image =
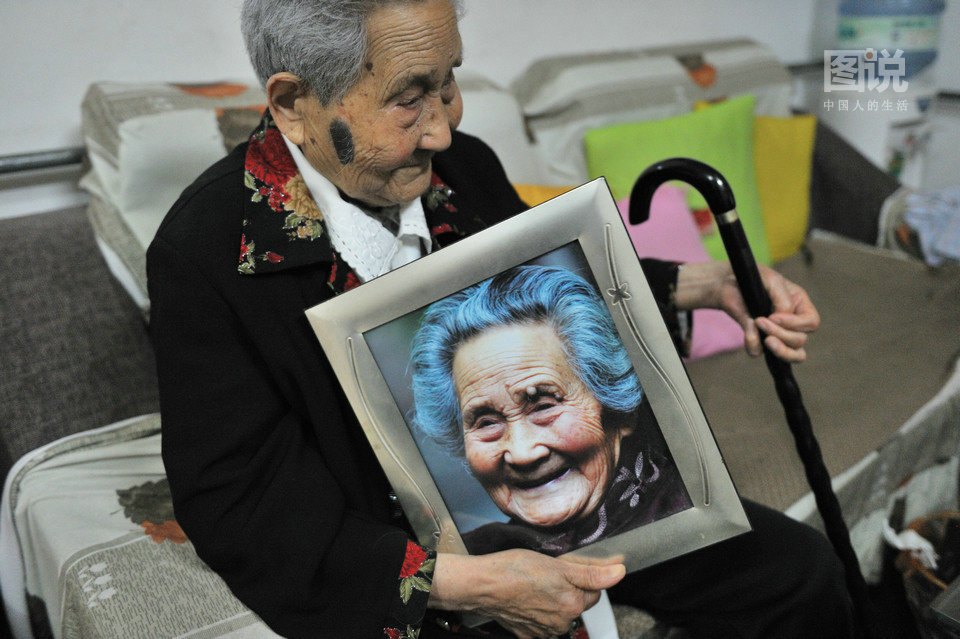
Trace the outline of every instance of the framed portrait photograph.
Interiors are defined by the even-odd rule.
[[[523,547],[552,555],[620,556],[631,572],[750,530],[738,496],[605,181],[600,178],[307,310],[307,316],[421,544],[443,552],[480,554]]]

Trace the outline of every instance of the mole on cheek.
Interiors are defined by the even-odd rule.
[[[329,131],[333,145],[339,161],[343,165],[349,164],[354,158],[354,145],[352,133],[348,125],[343,121],[339,119],[335,119],[330,123]]]

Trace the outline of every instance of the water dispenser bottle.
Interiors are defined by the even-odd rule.
[[[886,48],[891,56],[898,49],[903,50],[905,77],[913,76],[931,63],[936,58],[941,15],[945,7],[945,0],[842,0],[839,7],[838,34],[838,46],[842,49],[874,49],[879,52]]]

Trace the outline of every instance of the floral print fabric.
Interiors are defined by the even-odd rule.
[[[255,221],[265,216],[275,222],[280,233],[291,240],[315,240],[323,236],[322,216],[311,197],[280,133],[267,110],[260,124],[251,136],[246,154],[244,180],[246,187],[252,191],[251,202],[260,205],[254,209],[258,214]],[[257,271],[259,263],[280,264],[285,260],[284,253],[279,250],[257,250],[257,243],[244,232],[241,239],[240,255],[238,271],[243,274],[252,274]],[[274,249],[282,246],[277,237],[267,237]],[[252,224],[249,217],[244,220],[244,229]]]
[[[164,478],[155,482],[151,481],[124,489],[116,490],[118,502],[123,510],[124,516],[134,523],[142,527],[155,543],[169,541],[178,544],[184,544],[188,539],[175,519],[168,480]]]
[[[323,224],[323,216],[312,197],[270,113],[267,109],[259,125],[250,137],[245,160],[244,182],[250,193],[250,205],[245,212],[240,239],[238,270],[241,274],[252,275],[321,262],[331,264],[328,285],[339,293],[359,285],[359,279],[332,247]],[[482,224],[460,215],[452,201],[455,192],[434,173],[428,192],[422,197],[434,251],[482,228]]]
[[[436,561],[436,552],[427,550],[412,541],[408,541],[404,561],[398,579],[397,595],[391,606],[388,622],[384,629],[384,639],[417,639],[420,634],[420,626],[432,583],[432,579]]]

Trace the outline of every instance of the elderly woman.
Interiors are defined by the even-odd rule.
[[[683,510],[692,505],[651,411],[629,357],[600,296],[588,282],[571,271],[560,267],[519,266],[429,306],[413,342],[412,363],[416,426],[463,458],[498,508],[511,519],[509,524],[490,523],[464,536],[472,555],[523,546],[555,556]]]
[[[523,638],[560,634],[600,593],[624,578],[622,565],[571,561],[521,549],[476,556],[436,555],[416,544],[302,310],[525,209],[491,150],[478,140],[455,132],[463,108],[453,72],[462,59],[456,3],[451,0],[246,0],[241,20],[251,59],[265,87],[269,107],[250,139],[202,174],[172,207],[147,252],[152,328],[160,382],[164,458],[178,520],[200,556],[242,600],[280,634],[291,637],[455,637],[454,611],[475,611],[493,619],[508,632]],[[822,537],[764,508],[748,506],[755,532],[626,578],[612,593],[673,621],[718,636],[727,632],[748,636],[831,636],[840,633],[849,616],[838,565]],[[748,350],[758,352],[760,343],[725,264],[689,265],[678,273],[675,265],[646,261],[646,271],[665,309],[711,306],[727,309],[747,327]],[[765,275],[777,312],[757,322],[775,353],[790,360],[803,359],[805,334],[817,327],[817,313],[801,290],[768,270]]]

